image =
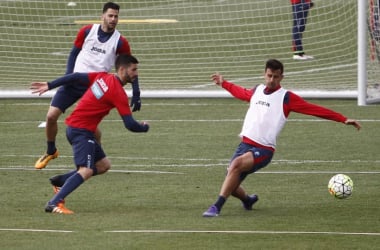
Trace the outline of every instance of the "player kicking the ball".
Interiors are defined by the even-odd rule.
[[[290,112],[295,112],[318,117],[343,123],[347,125],[352,125],[359,130],[362,126],[355,120],[348,119],[341,114],[320,106],[307,102],[299,96],[282,88],[280,84],[283,78],[283,65],[279,60],[272,59],[267,61],[264,74],[265,84],[261,84],[251,89],[247,89],[224,80],[220,74],[213,74],[212,79],[215,83],[228,91],[236,98],[251,103],[245,117],[241,134],[242,140],[234,154],[227,169],[227,173],[221,188],[216,202],[207,209],[203,214],[204,217],[214,217],[219,215],[224,204],[230,195],[240,199],[245,210],[252,210],[252,206],[258,201],[258,195],[248,195],[241,185],[246,177],[269,164],[273,156],[276,145],[276,139],[286,122]]]
[[[64,199],[84,182],[93,176],[105,173],[110,169],[111,164],[100,144],[95,137],[95,132],[102,119],[109,113],[111,109],[116,108],[122,119],[126,128],[133,132],[147,132],[150,126],[144,122],[140,123],[134,120],[128,101],[128,98],[123,87],[128,83],[132,83],[138,75],[138,62],[136,58],[130,55],[118,55],[115,64],[116,74],[103,72],[99,73],[75,73],[66,75],[51,82],[33,82],[31,85],[32,93],[42,94],[49,90],[62,85],[68,86],[72,84],[81,84],[86,87],[90,85],[71,114],[66,118],[65,122],[67,126],[66,133],[67,138],[72,147],[74,155],[74,161],[76,169],[67,173],[49,178],[57,193],[48,202],[45,208],[45,212],[68,214],[74,213],[64,206]]]

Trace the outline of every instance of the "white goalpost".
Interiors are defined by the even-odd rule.
[[[128,1],[115,1],[120,7],[118,30],[129,40],[133,54],[140,60],[140,85],[143,97],[185,98],[190,97],[230,97],[226,93],[214,86],[210,79],[210,75],[217,71],[221,73],[229,80],[249,88],[262,82],[265,61],[270,58],[280,59],[285,64],[285,76],[282,86],[307,98],[343,98],[358,99],[358,106],[376,102],[380,97],[380,86],[378,82],[380,75],[379,55],[380,47],[379,0],[314,0],[315,6],[310,9],[303,38],[304,49],[307,54],[314,56],[314,60],[298,61],[293,59],[292,42],[292,9],[289,0],[132,0]],[[52,0],[0,0],[1,37],[0,42],[0,98],[31,97],[28,86],[31,81],[52,80],[64,74],[66,61],[78,29],[83,25],[99,22],[103,4],[107,1],[91,0],[72,1]]]
[[[358,59],[358,98],[357,96],[358,105],[361,106],[366,105],[367,79],[367,40],[366,38],[367,34],[366,30],[367,24],[367,5],[366,1],[361,1],[359,0],[358,3]]]

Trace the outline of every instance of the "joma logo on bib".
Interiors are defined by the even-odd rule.
[[[98,48],[94,46],[91,48],[91,51],[94,51],[99,53],[106,54],[106,50],[102,49],[103,48]]]

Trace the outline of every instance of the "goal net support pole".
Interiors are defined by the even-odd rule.
[[[367,19],[366,15],[367,11],[367,0],[359,0],[358,3],[358,69],[357,67],[358,73],[358,94],[357,103],[360,107],[366,105],[367,80],[367,60],[366,56],[367,52]]]

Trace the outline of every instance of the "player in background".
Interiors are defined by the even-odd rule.
[[[118,23],[120,5],[110,2],[106,2],[103,7],[103,13],[101,17],[102,23],[89,25],[82,27],[78,33],[68,59],[66,73],[69,74],[75,72],[110,72],[114,64],[117,54],[126,54],[131,55],[131,50],[127,39],[120,34],[116,27]],[[49,161],[58,157],[59,153],[56,147],[56,137],[58,130],[58,126],[57,122],[60,116],[82,96],[87,88],[87,86],[71,84],[73,85],[61,86],[53,98],[46,116],[46,126],[45,130],[47,141],[47,148],[46,153],[39,158],[35,164],[35,169],[41,169],[46,167]],[[132,111],[138,111],[141,107],[140,92],[138,78],[137,76],[132,84],[133,92],[133,96],[131,102]],[[101,135],[100,130],[96,130],[96,137],[99,143]]]
[[[55,187],[57,191],[53,197],[47,204],[45,208],[45,212],[56,213],[71,214],[74,212],[64,207],[64,199],[84,182],[93,176],[105,173],[110,169],[111,164],[100,144],[95,137],[95,132],[102,119],[109,113],[111,109],[116,108],[123,121],[126,128],[133,132],[147,132],[150,126],[144,122],[140,123],[134,120],[128,101],[128,98],[123,87],[129,82],[133,82],[138,75],[138,61],[134,56],[123,54],[117,57],[115,62],[116,74],[103,72],[77,73],[66,75],[51,82],[33,82],[31,85],[32,93],[42,94],[49,90],[62,85],[67,86],[79,84],[89,88],[84,94],[71,114],[66,118],[65,122],[67,126],[66,133],[67,138],[72,147],[76,169],[65,174],[52,177],[50,180]]]
[[[212,75],[212,80],[218,85],[230,92],[234,97],[243,101],[250,102],[249,108],[246,114],[240,135],[242,139],[233,156],[227,169],[226,175],[216,202],[203,213],[203,217],[214,217],[219,215],[222,208],[227,199],[231,195],[241,200],[243,207],[247,210],[251,210],[253,205],[258,201],[258,195],[248,195],[241,185],[246,177],[269,164],[275,151],[277,137],[281,131],[286,122],[290,112],[295,112],[315,116],[353,126],[359,130],[361,126],[356,120],[348,119],[343,115],[329,109],[308,102],[299,96],[281,87],[281,82],[283,78],[283,65],[279,60],[271,59],[266,62],[264,74],[265,84],[261,84],[251,89],[247,89],[224,80],[222,75],[218,74]]]
[[[369,15],[370,21],[368,22],[371,27],[370,31],[372,31],[373,39],[374,39],[379,42],[380,40],[380,0],[370,0],[370,13]]]
[[[294,53],[292,58],[295,60],[310,60],[315,58],[309,55],[306,55],[303,49],[302,37],[306,27],[307,19],[309,11],[315,4],[310,0],[290,0],[292,7],[293,22],[292,31],[292,48]]]
[[[370,0],[369,3],[369,12],[368,17],[369,19],[367,23],[369,34],[371,39],[370,40],[370,57],[371,61],[375,61],[376,58],[379,63],[380,61],[380,0]]]

